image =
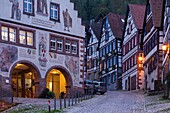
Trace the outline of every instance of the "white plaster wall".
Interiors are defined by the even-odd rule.
[[[12,3],[8,0],[1,0],[0,7],[0,18],[5,19],[12,21],[19,22],[17,23],[22,23],[30,25],[37,26],[43,28],[54,30],[56,31],[65,33],[79,36],[84,37],[85,37],[85,27],[81,25],[81,20],[82,19],[78,18],[78,13],[75,9],[74,11],[74,4],[69,1],[71,0],[47,0],[47,4],[48,16],[44,16],[37,14],[37,0],[33,0],[35,1],[34,8],[34,12],[35,16],[30,16],[23,14],[23,0],[18,0],[19,2],[19,8],[21,11],[21,20],[12,19],[10,18],[11,16]],[[56,23],[52,21],[48,21],[50,20],[50,2],[52,2],[56,3],[60,5],[60,22],[56,22]],[[70,28],[70,32],[66,31],[64,31],[63,13],[63,9],[65,11],[67,8],[72,20],[72,28]],[[33,24],[33,20],[36,19],[37,19],[47,22],[45,23],[42,22],[41,25]],[[47,26],[49,27],[44,27]]]
[[[72,78],[73,82],[73,86],[83,87],[81,86],[83,85],[79,83],[83,81],[81,77],[79,76],[84,74],[80,71],[83,70],[83,66],[80,65],[81,61],[83,61],[84,52],[80,51],[85,49],[81,47],[85,45],[84,44],[85,31],[85,27],[81,25],[81,19],[76,16],[78,16],[78,12],[74,10],[74,4],[69,1],[71,0],[47,0],[48,4],[47,9],[48,7],[48,16],[44,16],[37,14],[37,0],[35,0],[34,9],[35,16],[31,16],[25,15],[23,13],[23,0],[18,0],[19,2],[19,8],[21,11],[21,20],[11,19],[11,15],[12,3],[9,2],[9,0],[2,0],[0,4],[0,19],[7,20],[15,22],[18,24],[14,24],[3,21],[0,21],[0,23],[5,23],[16,26],[33,30],[37,31],[36,32],[35,36],[36,40],[36,49],[29,49],[36,54],[34,54],[29,55],[27,52],[28,48],[17,46],[18,50],[18,60],[16,61],[11,65],[9,70],[11,70],[12,66],[17,62],[23,60],[29,61],[33,63],[38,69],[40,71],[41,77],[41,78],[45,78],[47,72],[51,67],[56,66],[61,66],[67,69],[69,72]],[[73,40],[78,40],[79,44],[79,56],[77,57],[71,56],[54,53],[50,53],[49,51],[49,37],[51,32],[46,31],[29,27],[27,27],[19,25],[20,23],[46,29],[48,30],[52,30],[58,32],[58,33],[51,33],[53,34],[66,37],[67,38],[69,38]],[[39,57],[39,37],[40,33],[44,35],[46,35],[46,54],[47,62],[45,67],[42,67],[38,59]],[[50,2],[54,2],[60,5],[60,22],[54,22],[49,20],[50,8],[49,6]],[[64,12],[67,8],[72,20],[72,28],[70,28],[70,32],[64,30],[63,14],[62,13],[64,9]],[[69,70],[65,64],[66,63],[64,62],[68,60],[67,57],[71,58],[76,59],[78,63],[77,62],[78,69],[78,73],[75,75]],[[34,19],[38,19],[45,22],[44,24],[42,21],[41,25],[34,24],[33,21]],[[9,72],[0,72],[0,74],[6,77],[7,77],[11,76]],[[56,54],[57,58],[50,58],[50,54],[53,56]],[[77,37],[81,37],[82,38],[77,38]],[[62,34],[59,33],[60,31]],[[74,35],[72,36],[69,35]],[[11,45],[14,46],[16,45]]]

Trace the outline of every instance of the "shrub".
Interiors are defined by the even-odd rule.
[[[50,98],[54,98],[55,97],[55,93],[51,91],[50,90],[47,94],[47,97]]]
[[[54,92],[48,90],[50,89],[46,88],[39,94],[39,98],[54,98],[55,95]]]

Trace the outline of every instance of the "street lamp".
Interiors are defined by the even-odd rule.
[[[168,73],[170,70],[170,59],[169,61],[170,57],[170,48],[168,44],[164,44],[162,45],[162,49],[166,54],[167,52],[168,64]],[[168,82],[169,82],[167,78],[165,80],[165,76],[163,74],[163,81],[165,85],[166,83],[164,91],[164,97],[167,97],[165,98],[169,97],[169,89]],[[166,55],[165,58],[166,60]],[[164,53],[164,55],[165,55],[165,54]],[[165,60],[165,62],[166,62],[166,61]],[[163,71],[163,73],[164,73],[164,72]],[[166,74],[166,76],[167,76],[167,75]]]
[[[168,46],[164,44],[163,46],[162,44],[162,49],[163,51],[167,51],[168,47]]]

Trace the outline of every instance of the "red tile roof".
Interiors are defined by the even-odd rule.
[[[95,35],[98,40],[100,39],[101,31],[101,27],[103,26],[99,23],[93,23],[95,24],[91,25],[91,27]]]
[[[150,0],[150,3],[152,7],[152,11],[154,26],[157,27],[162,27],[162,20],[163,12],[164,8],[163,10],[164,4],[164,0]]]
[[[113,33],[116,38],[122,38],[123,30],[123,26],[124,24],[121,19],[124,19],[124,16],[116,14],[110,13],[107,15],[109,23],[111,27]]]
[[[144,20],[146,7],[145,5],[133,4],[129,4],[129,7],[132,14],[132,17],[137,28],[138,29],[143,29]]]

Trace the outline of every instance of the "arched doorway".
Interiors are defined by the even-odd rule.
[[[11,85],[14,98],[15,97],[16,97],[33,98],[38,96],[39,90],[39,79],[41,78],[39,78],[37,70],[34,67],[34,66],[28,63],[17,63],[13,68],[11,74]]]
[[[46,78],[46,88],[47,88],[51,91],[55,93],[57,99],[58,98],[59,98],[60,93],[66,93],[70,92],[70,88],[72,87],[72,80],[70,75],[65,69],[60,67],[60,68],[58,67],[56,68],[51,68],[48,72]]]

